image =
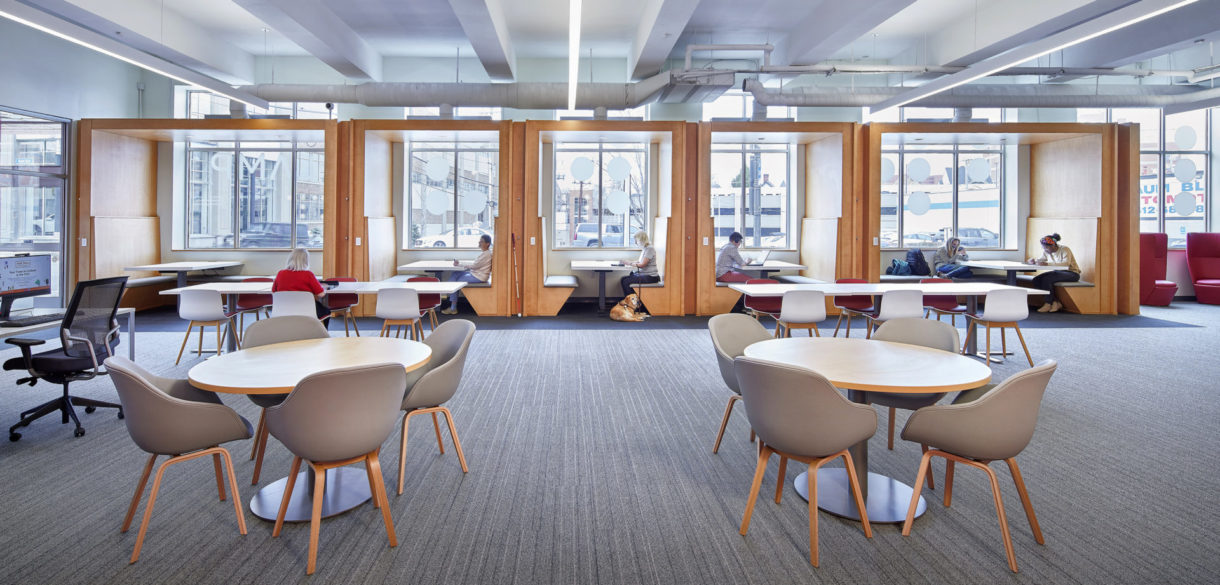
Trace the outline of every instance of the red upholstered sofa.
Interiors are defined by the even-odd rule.
[[[1186,240],[1186,251],[1189,271],[1193,284],[1198,302],[1209,304],[1220,304],[1220,233],[1188,233]]]
[[[1140,233],[1140,269],[1139,276],[1140,304],[1146,305],[1169,306],[1178,288],[1175,282],[1164,280],[1167,268],[1167,235],[1163,233]]]

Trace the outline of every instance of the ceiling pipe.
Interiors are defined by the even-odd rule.
[[[369,82],[356,85],[269,84],[245,86],[240,89],[270,102],[300,101],[307,102],[352,103],[372,107],[423,107],[444,104],[457,107],[504,107],[520,109],[552,109],[563,110],[568,108],[568,86],[565,82],[478,83],[409,83]],[[589,109],[600,107],[617,110],[635,108],[650,102],[672,81],[670,71],[633,83],[582,83],[578,86],[576,109]]]
[[[1187,104],[1220,97],[1220,88],[1201,90],[1188,86],[1129,86],[1103,87],[1107,93],[1098,94],[1095,87],[1064,85],[977,85],[956,88],[952,91],[931,96],[911,104],[926,107],[1050,107],[1072,108],[1093,107],[1167,107]],[[742,89],[752,94],[756,102],[769,106],[812,107],[870,107],[901,92],[907,88],[877,87],[850,89],[827,89],[778,91],[767,89],[756,79],[746,79]]]
[[[685,57],[685,70],[692,70],[692,53],[696,51],[739,50],[761,50],[764,54],[764,67],[770,66],[770,59],[771,53],[774,49],[774,45],[768,44],[692,44],[686,46]]]

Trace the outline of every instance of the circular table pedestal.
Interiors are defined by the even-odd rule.
[[[321,513],[321,517],[325,518],[345,512],[358,506],[371,499],[367,472],[363,469],[351,467],[343,467],[327,470]],[[306,522],[311,521],[313,489],[311,473],[307,470],[298,474],[285,516],[285,522]],[[275,522],[287,483],[287,476],[260,489],[249,502],[251,511],[256,517]]]
[[[913,492],[910,486],[886,476],[869,472],[866,506],[870,523],[901,523],[905,521]],[[845,468],[823,468],[817,473],[818,507],[834,515],[854,520],[859,520],[856,504],[851,492]],[[799,496],[808,501],[808,488],[807,472],[800,473],[794,483]],[[926,502],[921,495],[916,511],[916,518],[926,511]]]

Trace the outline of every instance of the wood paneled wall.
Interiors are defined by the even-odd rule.
[[[95,278],[126,275],[134,277],[148,276],[152,273],[127,273],[122,270],[126,266],[160,261],[160,238],[157,229],[156,192],[157,152],[154,141],[94,129],[94,121],[82,119],[77,126],[78,138],[76,183],[77,201],[75,217],[77,230],[73,232],[76,255],[74,277],[77,281]]]

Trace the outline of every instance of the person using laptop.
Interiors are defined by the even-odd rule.
[[[462,281],[470,283],[487,283],[491,275],[493,256],[490,250],[492,242],[491,235],[483,234],[479,237],[478,246],[481,251],[478,257],[472,262],[464,262],[454,261],[455,266],[468,265],[468,270],[454,273],[449,281]],[[458,291],[449,295],[449,306],[441,311],[441,314],[452,315],[457,313]]]
[[[635,243],[642,248],[639,258],[633,262],[624,262],[623,265],[636,267],[635,271],[624,277],[620,280],[624,298],[632,293],[632,284],[647,284],[659,282],[660,278],[656,264],[656,250],[651,244],[648,234],[642,230],[635,233],[634,238]]]
[[[720,249],[716,264],[716,280],[720,282],[747,282],[751,277],[739,271],[746,263],[739,251],[744,239],[741,233],[733,232],[729,237],[729,242]]]

